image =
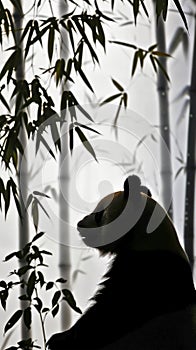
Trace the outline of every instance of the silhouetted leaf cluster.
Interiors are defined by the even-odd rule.
[[[150,61],[155,72],[157,73],[157,69],[159,66],[163,73],[169,81],[169,77],[166,71],[158,58],[159,57],[171,57],[170,55],[164,52],[159,52],[161,51],[156,50],[157,46],[157,44],[155,44],[151,46],[146,50],[141,48],[139,48],[135,45],[123,42],[117,41],[109,41],[112,43],[124,46],[135,50],[135,53],[133,58],[132,69],[131,75],[133,76],[135,74],[138,64],[140,65],[141,69],[143,69],[145,60],[148,56],[150,59]]]
[[[0,299],[3,309],[6,310],[7,303],[10,291],[20,285],[20,291],[24,289],[24,293],[19,295],[18,299],[27,303],[25,308],[16,310],[9,319],[4,328],[5,333],[13,327],[21,318],[26,326],[30,330],[32,323],[32,314],[34,309],[39,313],[42,325],[44,327],[45,318],[50,312],[54,318],[59,310],[59,306],[61,302],[66,301],[72,309],[79,313],[81,313],[71,292],[67,289],[63,288],[59,288],[59,284],[65,284],[66,280],[62,278],[59,278],[55,281],[46,281],[43,273],[41,269],[47,266],[44,261],[46,255],[53,255],[48,250],[40,249],[36,243],[44,234],[44,232],[39,232],[34,237],[22,250],[16,251],[11,253],[5,257],[5,262],[15,258],[19,261],[23,261],[23,265],[9,274],[13,277],[16,276],[18,281],[13,280],[8,282],[4,280],[0,281]],[[45,289],[45,291],[54,290],[54,293],[51,298],[51,304],[49,307],[45,307],[42,300],[39,296],[41,292],[39,291]],[[32,345],[32,339],[31,342],[25,349],[31,349]]]
[[[117,89],[120,92],[113,95],[107,98],[103,101],[100,104],[101,107],[103,105],[109,103],[114,100],[120,98],[119,105],[115,116],[114,123],[114,128],[117,124],[117,123],[120,113],[122,105],[124,104],[124,108],[126,109],[127,107],[128,95],[124,88],[121,86],[119,82],[118,82],[114,79],[112,79],[112,82]]]
[[[55,159],[55,154],[51,147],[55,146],[56,151],[61,151],[60,128],[65,121],[69,123],[69,144],[71,153],[73,152],[75,132],[86,149],[96,161],[96,154],[86,135],[85,130],[97,132],[94,128],[79,123],[78,112],[93,123],[93,119],[77,100],[72,91],[63,90],[61,94],[60,117],[57,111],[58,109],[41,79],[42,74],[47,75],[48,82],[55,80],[57,87],[60,83],[63,87],[68,82],[75,84],[76,77],[79,77],[90,91],[94,92],[93,86],[85,71],[85,62],[84,57],[85,53],[90,54],[91,63],[98,66],[101,62],[97,52],[97,45],[101,46],[105,53],[107,40],[106,36],[105,25],[116,22],[114,11],[116,0],[111,0],[111,11],[109,15],[102,8],[102,2],[94,0],[82,1],[68,0],[71,8],[68,13],[64,13],[57,17],[53,15],[46,17],[42,17],[41,10],[44,1],[40,0],[33,5],[36,16],[29,14],[29,19],[21,30],[19,45],[16,38],[16,30],[11,10],[4,6],[4,2],[0,0],[0,44],[4,47],[4,38],[10,37],[13,45],[6,50],[8,55],[0,70],[0,79],[2,83],[0,89],[0,102],[7,112],[0,116],[0,157],[5,168],[12,171],[13,167],[17,171],[19,154],[23,154],[24,150],[20,140],[20,130],[24,127],[28,138],[36,138],[36,152],[39,152],[40,145],[44,146],[47,152]],[[155,73],[159,66],[165,76],[170,80],[159,59],[160,56],[168,57],[168,53],[158,52],[154,44],[146,50],[129,43],[117,41],[112,42],[134,49],[131,76],[135,74],[138,66],[143,67],[148,56]],[[34,52],[37,47],[47,54],[48,61],[47,67],[43,67],[41,76],[35,74],[31,82],[26,79],[15,80],[15,72],[22,59],[25,63],[31,59],[33,66]],[[20,215],[20,210],[16,185],[1,183],[0,194],[4,204],[6,215],[10,202],[10,192],[14,199]],[[122,106],[127,107],[128,94],[113,78],[113,83],[117,89],[117,93],[105,99],[102,104],[111,102],[119,98],[119,104],[114,121],[116,125]],[[127,1],[127,6],[132,7],[132,15],[136,25],[139,14],[149,17],[149,10],[143,0]],[[71,51],[66,60],[55,50],[55,45],[62,39],[63,31],[66,31]],[[166,20],[168,9],[168,1],[155,0],[157,19],[161,16]],[[186,20],[179,1],[173,0],[186,28],[187,26]],[[10,0],[11,4],[17,9],[19,15],[23,16],[23,10],[19,2],[15,0]],[[36,226],[36,214],[39,203],[34,199],[33,208],[34,225]],[[45,137],[46,131],[51,133],[53,145],[48,144]],[[6,96],[6,84],[11,94],[11,104]],[[14,102],[14,112],[11,106]],[[172,42],[175,45],[177,39]]]

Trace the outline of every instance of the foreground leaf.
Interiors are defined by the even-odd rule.
[[[76,127],[75,130],[77,133],[80,139],[84,146],[88,151],[94,158],[97,161],[96,155],[93,148],[90,143],[87,139],[85,135],[83,134],[82,130],[78,127]]]
[[[9,320],[5,326],[4,331],[5,333],[10,329],[18,322],[22,315],[23,311],[21,310],[17,310],[12,316]]]
[[[80,308],[77,307],[76,302],[71,292],[67,289],[63,289],[62,292],[64,296],[63,299],[66,300],[72,309],[81,314],[82,314],[82,310],[81,312]]]

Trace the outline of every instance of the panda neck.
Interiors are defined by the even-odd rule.
[[[183,258],[171,252],[160,250],[150,252],[148,251],[133,251],[129,250],[129,253],[122,250],[120,253],[116,254],[113,259],[108,270],[104,276],[99,286],[98,292],[93,299],[97,302],[104,300],[110,300],[111,295],[116,295],[116,298],[123,297],[122,291],[126,291],[125,295],[135,295],[143,293],[147,293],[150,302],[154,303],[153,298],[158,297],[164,299],[166,303],[171,306],[190,302],[195,301],[195,291],[190,266]]]

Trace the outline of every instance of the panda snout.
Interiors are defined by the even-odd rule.
[[[77,228],[81,228],[85,227],[84,222],[85,218],[81,220],[80,220],[77,225]]]
[[[83,233],[84,230],[92,228],[97,226],[94,219],[94,215],[88,215],[86,216],[85,216],[82,220],[78,222],[77,227],[77,228],[81,235],[81,231]]]

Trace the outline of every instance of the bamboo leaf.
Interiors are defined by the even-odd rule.
[[[75,130],[77,133],[80,139],[84,146],[93,157],[97,162],[97,160],[96,155],[93,148],[92,147],[90,143],[87,139],[85,135],[83,133],[79,127],[76,127]]]
[[[173,0],[179,12],[182,19],[187,30],[188,30],[188,26],[185,15],[182,9],[179,1],[177,0]]]
[[[72,67],[73,61],[72,59],[69,59],[67,63],[66,70],[66,78],[72,81],[73,83],[73,81],[70,76],[71,74]]]
[[[41,134],[40,136],[40,140],[43,144],[54,159],[56,159],[54,154],[48,144],[45,140]]]
[[[183,37],[185,32],[184,28],[180,27],[179,27],[174,34],[174,35],[170,43],[169,49],[168,51],[172,54],[177,48],[182,41],[183,41]]]
[[[73,150],[74,143],[73,132],[73,123],[71,123],[69,127],[69,146],[71,154],[72,154]]]
[[[92,118],[88,112],[78,103],[77,102],[76,106],[83,115],[92,122],[94,122],[93,118]]]
[[[52,315],[54,318],[57,314],[59,310],[59,304],[57,304],[54,308],[53,310],[52,308]]]
[[[137,21],[137,16],[139,12],[139,8],[140,0],[133,0],[133,12],[134,14],[135,26]]]
[[[38,204],[41,208],[47,217],[50,218],[50,217],[46,210],[42,204],[38,199],[36,199]]]
[[[31,45],[31,41],[33,34],[34,31],[33,22],[31,22],[31,25],[27,41],[25,48],[25,59],[27,56]]]
[[[37,272],[37,273],[39,277],[39,282],[41,287],[43,287],[43,285],[47,282],[45,282],[43,273],[40,271]]]
[[[10,31],[8,19],[6,15],[6,14],[5,10],[3,16],[4,21],[3,25],[4,23],[4,29],[7,36],[8,37],[9,37],[9,33]]]
[[[34,199],[32,203],[32,209],[31,214],[32,212],[33,221],[36,232],[37,232],[39,220],[39,216],[38,205],[37,199]]]
[[[121,109],[123,100],[123,95],[122,97],[119,104],[116,114],[114,122],[114,126],[118,125],[117,124],[118,119],[120,114]]]
[[[27,210],[33,199],[33,195],[31,194],[30,194],[27,199],[26,207],[26,211]]]
[[[17,252],[13,252],[11,253],[5,257],[4,261],[6,262],[7,261],[11,259],[16,256]]]
[[[25,273],[34,267],[27,265],[25,266],[24,266],[18,269],[17,273],[19,277],[20,277],[25,274],[27,274]]]
[[[181,172],[186,170],[185,166],[183,166],[179,168],[175,175],[175,179],[177,179],[177,178],[180,174]]]
[[[189,37],[187,33],[188,32],[184,32],[182,42],[184,54],[186,55],[188,54],[189,42]]]
[[[118,93],[118,94],[113,95],[107,98],[103,101],[100,103],[100,107],[101,106],[112,101],[116,99],[122,95],[122,93]]]
[[[78,62],[81,69],[82,66],[83,52],[84,43],[81,39],[81,41],[77,49],[76,54],[78,54]]]
[[[166,21],[167,14],[168,8],[168,0],[164,0],[163,3],[163,9],[162,13],[164,21]]]
[[[138,56],[140,61],[140,65],[142,69],[143,68],[145,55],[142,49],[139,49],[138,52]]]
[[[69,35],[72,48],[74,53],[75,53],[75,46],[73,36],[72,29],[74,29],[73,25],[70,19],[67,21],[67,26]]]
[[[21,41],[22,42],[27,34],[29,30],[32,26],[33,22],[33,20],[29,20],[26,25],[21,36],[20,42]]]
[[[37,302],[37,304],[33,304],[33,305],[39,313],[41,312],[43,304],[41,299],[37,297],[33,299]]]
[[[63,59],[58,59],[56,62],[55,66],[55,70],[54,70],[56,77],[56,87],[58,84],[60,80],[61,82],[64,73],[65,65],[65,60]]]
[[[137,48],[138,47],[133,44],[125,43],[126,42],[114,41],[109,41],[110,43],[114,43],[115,44],[124,46],[135,49],[136,51]]]
[[[150,52],[154,50],[157,46],[157,44],[155,44],[151,45],[148,49],[148,52]]]
[[[58,302],[60,298],[61,294],[61,292],[60,291],[56,291],[52,299],[52,307],[56,306],[56,305]]]
[[[5,333],[10,329],[18,322],[22,315],[23,311],[21,310],[17,310],[11,317],[5,326],[4,331]]]
[[[150,55],[150,59],[154,70],[155,72],[156,74],[157,72],[157,68],[155,62],[155,61],[152,55]]]
[[[41,46],[42,46],[42,40],[40,32],[39,25],[37,21],[38,20],[34,20],[34,27],[36,34]]]
[[[53,288],[54,284],[54,282],[48,282],[46,285],[46,290],[49,290]]]
[[[26,300],[30,301],[30,298],[24,294],[25,295],[20,295],[18,298],[18,299],[24,301],[28,301]]]
[[[24,323],[27,328],[29,329],[31,328],[32,318],[31,311],[31,307],[27,307],[24,311],[23,316]]]
[[[11,32],[13,36],[15,42],[16,38],[15,31],[15,29],[12,15],[9,10],[10,9],[5,9],[5,12],[9,20],[10,25],[9,30],[10,33],[10,26],[11,28]]]
[[[0,180],[0,209],[2,209],[1,196],[4,197],[5,190],[4,183],[1,177]]]
[[[50,311],[49,308],[43,308],[42,311],[42,313],[48,313]]]
[[[58,278],[56,281],[56,282],[61,283],[66,283],[68,281],[63,278]]]
[[[152,51],[152,55],[153,55],[161,57],[171,57],[171,55],[164,52],[156,51]]]
[[[38,41],[39,40],[41,44],[41,39],[44,35],[50,28],[50,23],[49,25],[45,27],[40,31],[38,32],[36,36],[32,39],[31,44],[32,45]]]
[[[41,254],[50,255],[51,257],[52,253],[51,252],[46,250],[42,250],[41,253]]]
[[[70,307],[77,312],[81,314],[82,314],[82,311],[77,307],[76,302],[71,292],[67,289],[63,289],[62,292],[64,296],[63,299],[67,301]]]
[[[106,49],[105,46],[105,35],[102,25],[101,21],[100,21],[98,17],[97,22],[97,27],[98,33],[97,38],[101,45],[103,46],[105,52]]]
[[[0,283],[0,287],[6,289],[7,287],[7,283],[5,281],[1,280]]]
[[[53,54],[54,47],[55,31],[54,27],[52,25],[49,30],[48,41],[48,54],[49,60],[51,63]]]
[[[6,311],[7,301],[9,295],[8,293],[7,286],[3,287],[3,286],[0,286],[5,289],[3,290],[1,290],[0,295],[1,304],[3,309]],[[1,281],[1,285],[3,282],[5,281]]]
[[[2,102],[9,112],[10,112],[10,108],[7,102],[1,93],[0,91],[0,98],[1,102]]]
[[[33,191],[33,194],[36,195],[48,198],[50,198],[50,196],[49,196],[44,193],[37,191]]]
[[[94,0],[96,8],[96,12],[99,16],[104,18],[105,19],[109,21],[115,21],[110,17],[106,16],[103,12],[100,11],[98,5],[97,0]]]
[[[61,98],[61,103],[60,107],[61,111],[61,117],[64,121],[66,113],[67,105],[69,98],[69,92],[67,91],[63,91]]]
[[[134,75],[137,65],[139,56],[139,52],[137,50],[134,55],[132,67],[132,77]]]
[[[71,91],[64,91],[62,95],[61,104],[61,110],[63,110],[67,108],[67,102],[68,100],[69,108],[72,109],[76,106],[83,115],[92,122],[94,122],[94,121],[87,111],[80,105]],[[77,119],[75,113],[74,111],[74,118]],[[71,109],[71,113],[73,113],[72,111]]]
[[[127,107],[128,95],[125,91],[123,95],[123,99],[125,110]]]
[[[11,184],[10,180],[8,180],[6,190],[4,192],[5,210],[5,216],[6,218],[7,214],[10,204],[10,190]]]
[[[177,160],[182,164],[184,164],[184,162],[183,158],[176,157],[176,161]]]
[[[78,16],[73,16],[72,18],[78,29],[84,41],[88,47],[91,54],[93,61],[94,59],[98,62],[96,63],[99,63],[98,57],[95,51],[89,41],[86,34],[84,29],[79,22],[78,18],[76,17]]]
[[[112,81],[115,86],[119,91],[123,92],[124,90],[124,88],[114,79],[112,79]]]
[[[41,238],[44,234],[44,232],[40,232],[38,233],[33,237],[32,242],[35,242],[36,240]]]
[[[30,276],[27,283],[27,287],[26,291],[28,296],[31,297],[34,291],[36,282],[36,276],[35,271],[33,271]]]
[[[53,121],[50,125],[51,133],[54,144],[57,150],[58,149],[60,152],[61,150],[61,142],[59,132],[57,127],[56,122]]]
[[[154,59],[162,71],[168,81],[170,82],[170,79],[165,69],[158,59],[155,57],[154,58]]]
[[[16,185],[13,180],[12,178],[10,179],[11,183],[12,191],[14,199],[18,213],[20,218],[22,218],[21,206],[18,198],[18,194],[17,192]]]
[[[146,7],[144,3],[144,0],[141,0],[140,3],[143,8],[144,11],[147,17],[149,17],[149,15]]]
[[[77,125],[90,131],[92,131],[100,135],[101,135],[101,133],[94,129],[83,124],[76,122],[75,121],[74,125]]]
[[[0,73],[0,81],[3,78],[8,71],[12,71],[13,69],[16,65],[16,60],[18,56],[18,54],[17,50],[15,50],[8,59],[2,69]]]
[[[77,70],[79,73],[81,77],[90,90],[94,93],[94,91],[91,85],[83,71],[79,66],[79,65],[78,61],[76,65],[77,66]]]

